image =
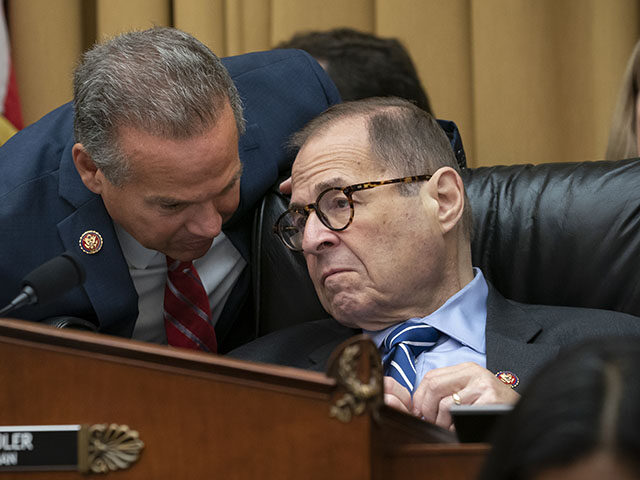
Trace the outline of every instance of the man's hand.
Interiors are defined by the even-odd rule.
[[[384,394],[384,401],[386,405],[407,413],[411,413],[412,403],[411,395],[407,389],[390,376],[386,376],[383,378]]]
[[[426,374],[416,389],[413,396],[411,413],[439,426],[452,430],[453,424],[450,409],[454,402],[452,395],[456,392],[460,399],[460,404],[515,404],[520,396],[512,388],[496,378],[494,374],[474,363],[468,362],[453,366],[434,369]],[[385,381],[385,393],[387,384]]]
[[[280,193],[284,194],[285,195],[291,195],[292,192],[291,177],[288,177],[287,179],[280,183],[279,188]]]

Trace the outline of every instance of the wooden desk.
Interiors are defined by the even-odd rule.
[[[340,391],[339,382],[322,374],[284,367],[251,363],[199,352],[176,349],[96,334],[64,330],[22,321],[0,319],[0,425],[121,424],[138,431],[144,447],[139,460],[127,469],[108,473],[107,478],[156,480],[167,479],[284,479],[288,478],[323,479],[393,479],[417,474],[424,479],[473,478],[487,450],[485,445],[459,445],[449,432],[384,406],[354,417],[347,424],[330,417],[329,411]],[[0,472],[0,479],[78,479],[87,477],[77,472]]]

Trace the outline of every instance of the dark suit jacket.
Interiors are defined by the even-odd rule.
[[[71,150],[74,143],[72,105],[67,103],[16,135],[0,149],[0,307],[8,303],[19,291],[21,279],[34,268],[66,250],[76,253],[87,272],[86,283],[48,305],[24,308],[14,313],[16,317],[33,320],[42,320],[52,316],[69,315],[90,320],[99,326],[100,332],[130,337],[138,314],[136,293],[110,218],[100,197],[86,189],[73,164]],[[240,158],[244,165],[239,209],[223,230],[247,262],[250,255],[250,234],[253,206],[290,166],[293,159],[284,146],[288,137],[312,118],[339,100],[338,92],[321,67],[306,53],[294,50],[277,50],[223,59],[242,97],[247,128],[239,143]],[[216,328],[221,352],[250,339],[255,329],[251,308],[250,270],[247,266],[229,298]],[[86,230],[97,230],[105,240],[102,250],[94,255],[83,254],[79,248],[78,239]]]
[[[504,370],[515,373],[520,378],[519,390],[542,364],[555,356],[560,349],[591,337],[614,335],[640,335],[640,318],[622,313],[593,309],[532,305],[524,304],[505,299],[490,283],[487,304],[486,349],[487,369],[495,373]],[[323,371],[330,354],[340,343],[361,331],[344,327],[331,318],[302,324],[264,336],[228,353],[232,357],[261,362],[278,364],[319,371]]]

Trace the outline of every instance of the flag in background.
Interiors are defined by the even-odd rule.
[[[0,143],[2,143],[17,130],[23,128],[23,123],[16,81],[11,60],[9,38],[5,15],[3,5],[0,3],[0,112],[7,122],[0,120]]]

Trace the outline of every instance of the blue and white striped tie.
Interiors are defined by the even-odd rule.
[[[385,338],[382,345],[382,358],[385,375],[393,378],[413,393],[414,385],[416,378],[415,362],[420,353],[430,349],[435,345],[440,334],[434,327],[424,324],[402,323],[388,334]]]

